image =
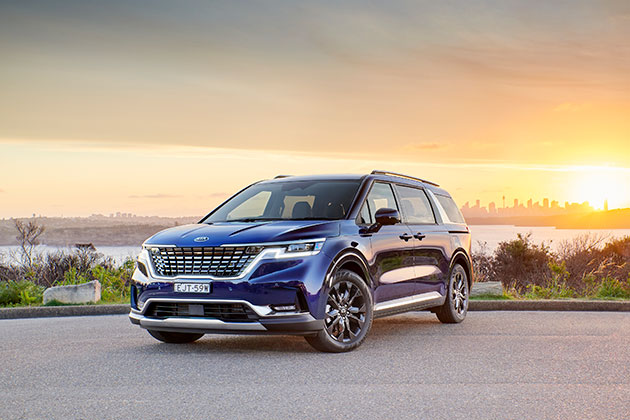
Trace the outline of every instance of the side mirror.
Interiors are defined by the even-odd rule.
[[[375,215],[375,219],[376,223],[383,226],[388,225],[393,225],[400,222],[401,220],[399,212],[397,210],[389,208],[381,208],[376,211]]]

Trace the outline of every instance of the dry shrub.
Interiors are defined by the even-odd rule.
[[[531,239],[531,234],[523,235],[518,233],[516,240],[501,242],[495,250],[490,278],[497,281],[501,281],[505,289],[509,290],[513,289],[520,293],[525,291],[529,285],[537,285],[542,286],[547,285],[552,278],[549,264],[552,260],[552,256],[548,246],[544,244],[538,245],[533,243]]]
[[[561,242],[557,256],[558,260],[564,262],[569,275],[567,281],[569,286],[578,291],[585,292],[594,284],[598,284],[609,278],[626,280],[630,273],[630,236],[607,242],[608,236],[591,233],[577,237],[572,240]]]
[[[114,269],[115,264],[111,258],[105,258],[102,254],[88,250],[76,249],[69,253],[61,251],[34,256],[31,267],[26,264],[0,264],[0,281],[16,281],[29,280],[40,286],[51,287],[64,280],[65,273],[72,269],[79,275],[90,275],[92,269],[97,266],[100,266],[107,269]]]
[[[472,253],[472,259],[474,278],[475,282],[484,282],[492,280],[493,266],[494,259],[492,253],[489,252],[487,242],[482,242],[478,241],[479,250]]]

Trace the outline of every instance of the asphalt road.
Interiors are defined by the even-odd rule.
[[[161,344],[127,321],[126,315],[109,316],[0,320],[0,419],[229,419],[233,418],[280,419],[406,419],[630,419],[630,313],[556,312],[471,312],[463,325],[442,325],[430,313],[415,313],[377,320],[364,346],[349,354],[321,354],[311,349],[301,337],[275,337],[207,335],[197,343],[185,345]]]

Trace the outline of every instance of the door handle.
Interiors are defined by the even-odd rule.
[[[413,237],[419,240],[423,240],[424,239],[426,235],[424,235],[419,232],[413,235]]]
[[[399,236],[400,239],[407,241],[413,237],[413,236],[406,233],[404,234]]]

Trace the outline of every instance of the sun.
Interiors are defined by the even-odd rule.
[[[620,171],[615,168],[601,167],[603,168],[585,168],[580,170],[576,175],[572,193],[573,201],[580,202],[588,201],[591,206],[598,210],[603,210],[607,204],[608,209],[627,207],[630,200],[630,174],[624,171]]]

